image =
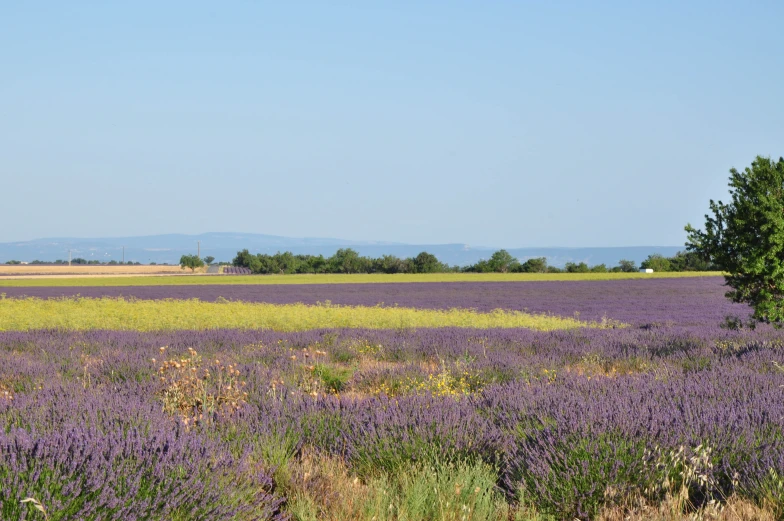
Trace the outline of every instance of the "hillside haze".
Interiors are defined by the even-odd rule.
[[[194,235],[174,234],[111,238],[47,238],[28,241],[0,243],[0,264],[14,259],[25,262],[36,260],[51,262],[60,259],[67,260],[70,252],[71,257],[106,262],[113,260],[122,262],[124,249],[124,260],[147,264],[151,262],[177,264],[182,254],[195,254],[199,245],[201,257],[212,256],[218,261],[231,261],[239,250],[247,249],[252,253],[273,253],[287,251],[294,253],[331,256],[340,248],[352,248],[364,256],[375,257],[394,255],[401,258],[412,257],[423,251],[431,253],[447,264],[463,266],[488,258],[500,247],[474,247],[464,244],[411,244],[377,241],[359,241],[331,238],[295,238],[262,234],[218,232]],[[630,247],[583,247],[579,248],[547,247],[506,248],[510,253],[522,261],[534,257],[546,257],[550,265],[562,267],[568,262],[585,262],[590,265],[603,264],[614,266],[622,259],[632,260],[638,264],[653,252],[671,256],[684,248],[677,246],[634,246]]]

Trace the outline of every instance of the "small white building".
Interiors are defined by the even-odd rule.
[[[643,273],[654,273],[654,270],[650,268],[642,268],[638,270],[640,271],[638,272]]]

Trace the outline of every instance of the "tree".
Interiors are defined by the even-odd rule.
[[[443,271],[443,267],[442,265],[435,255],[426,252],[422,252],[412,259],[412,266],[415,273],[434,273]]]
[[[663,272],[672,271],[671,263],[669,259],[660,254],[656,253],[648,256],[641,264],[641,269],[652,269],[656,272]]]
[[[300,265],[300,261],[291,251],[285,251],[284,253],[278,252],[273,257],[276,262],[278,271],[287,274],[297,273]]]
[[[373,271],[390,274],[406,272],[407,264],[402,260],[396,256],[392,255],[383,255],[382,257],[373,260]]]
[[[541,257],[537,258],[530,258],[524,262],[519,266],[518,271],[526,273],[546,273],[548,269],[547,261],[545,257]]]
[[[609,271],[604,263],[596,265],[590,267],[590,272],[595,273],[605,273]]]
[[[335,273],[346,273],[348,274],[360,272],[362,265],[362,261],[358,253],[354,250],[350,248],[339,249],[333,256],[329,258],[328,263],[330,267],[330,272]]]
[[[204,267],[204,261],[196,255],[182,255],[179,263],[182,269],[189,268],[194,272],[196,268]]]
[[[209,265],[212,264],[215,259],[213,256],[205,256],[203,260],[205,264]]]
[[[565,266],[566,273],[586,273],[590,272],[590,268],[588,266],[585,262],[580,262],[579,264],[571,262],[567,262]]]
[[[238,252],[236,257],[233,259],[232,264],[237,267],[244,267],[250,269],[252,273],[261,273],[262,264],[258,256],[252,254],[246,249]]]
[[[702,258],[695,252],[678,252],[673,256],[668,259],[671,266],[671,271],[716,271],[715,267],[709,261]]]
[[[619,261],[618,266],[620,272],[635,272],[638,270],[636,265],[633,261],[624,259]]]
[[[481,259],[476,263],[472,265],[465,266],[462,270],[464,272],[487,273],[492,271],[488,260]]]
[[[251,262],[254,267],[250,268],[256,273],[267,274],[279,274],[281,270],[281,267],[276,256],[261,253],[254,256],[255,263]]]
[[[317,256],[310,256],[309,261],[310,271],[313,273],[324,273],[328,267],[327,258],[326,260],[322,254]]]
[[[519,264],[518,260],[505,250],[504,249],[494,252],[488,262],[491,271],[505,273],[516,270]]]
[[[730,170],[729,187],[732,201],[727,204],[710,200],[709,206],[711,214],[706,214],[705,231],[693,228],[690,224],[686,226],[688,251],[694,252],[726,273],[725,282],[733,289],[725,294],[734,302],[749,304],[753,309],[753,319],[780,327],[784,324],[784,157],[776,161],[758,155],[750,166],[739,172],[734,168]]]

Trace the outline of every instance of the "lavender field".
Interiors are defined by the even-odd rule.
[[[130,297],[142,299],[156,299],[165,298],[184,299],[196,298],[207,301],[223,299],[280,304],[297,303],[313,304],[328,301],[341,305],[396,305],[407,307],[438,309],[451,308],[472,308],[482,311],[501,309],[551,313],[570,317],[577,313],[585,320],[599,320],[604,316],[638,325],[665,322],[691,326],[714,325],[728,315],[747,316],[749,312],[747,307],[730,303],[724,296],[725,290],[723,277],[696,277],[692,278],[637,280],[530,282],[390,283],[359,284],[257,285],[219,285],[96,287],[3,287],[0,282],[0,292],[10,297],[28,296],[46,298],[80,295],[84,297]]]
[[[271,302],[324,301],[352,304],[529,309],[585,317],[605,315],[631,324],[625,328],[540,332],[520,329],[316,330],[288,333],[253,330],[155,332],[115,331],[3,331],[0,340],[0,519],[45,519],[24,498],[35,498],[51,519],[192,519],[413,520],[680,519],[695,514],[712,519],[781,519],[784,514],[784,371],[784,333],[770,328],[731,330],[720,327],[725,315],[747,312],[726,302],[718,279],[599,283],[452,284],[250,288],[187,288],[187,295],[174,288],[123,288],[123,295],[144,298],[230,298]],[[60,296],[59,289],[38,296]]]

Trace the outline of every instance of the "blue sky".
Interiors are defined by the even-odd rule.
[[[337,2],[2,2],[0,13],[0,242],[59,236],[87,237],[230,231],[418,243],[463,243],[501,247],[682,245],[685,223],[702,224],[709,198],[726,198],[729,167],[745,168],[756,155],[784,156],[784,40],[778,27],[784,13],[782,2],[477,2],[455,1]]]

